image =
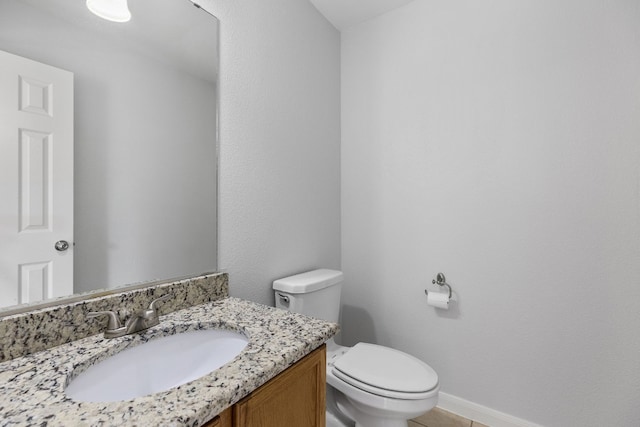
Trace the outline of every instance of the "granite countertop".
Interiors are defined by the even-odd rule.
[[[0,364],[0,426],[132,426],[151,425],[174,426],[198,426],[211,419],[321,345],[338,331],[338,325],[235,298],[227,298],[181,310],[162,316],[161,324],[140,333],[105,341],[101,334],[92,336]],[[82,369],[124,349],[157,337],[193,330],[214,328],[228,329],[244,333],[249,339],[249,344],[236,358],[219,369],[198,379],[167,391],[122,402],[100,403],[76,402],[63,393],[69,377],[77,368]]]

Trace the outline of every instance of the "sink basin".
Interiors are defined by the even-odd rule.
[[[110,402],[127,400],[167,390],[199,378],[219,368],[236,357],[248,345],[248,339],[238,332],[216,329],[184,332],[156,339],[118,353],[90,367],[70,382],[65,390],[67,396],[77,401],[86,402]]]

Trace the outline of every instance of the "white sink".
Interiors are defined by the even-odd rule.
[[[213,329],[190,331],[155,339],[116,354],[90,367],[70,382],[65,391],[67,396],[77,401],[86,402],[110,402],[127,400],[167,390],[199,378],[219,368],[236,357],[248,345],[248,339],[242,334],[227,330]]]

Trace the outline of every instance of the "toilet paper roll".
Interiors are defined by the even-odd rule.
[[[429,291],[427,295],[427,301],[428,305],[438,308],[444,309],[448,309],[450,300],[448,293],[445,293],[433,291]]]

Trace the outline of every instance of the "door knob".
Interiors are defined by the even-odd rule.
[[[68,242],[64,240],[59,240],[61,241],[57,241],[54,246],[56,250],[61,252],[65,251],[69,248],[69,244]]]

